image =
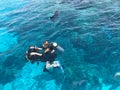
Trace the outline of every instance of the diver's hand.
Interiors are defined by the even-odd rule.
[[[46,53],[50,51],[50,49],[48,48],[43,52]]]

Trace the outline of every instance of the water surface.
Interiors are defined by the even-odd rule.
[[[12,0],[0,1],[0,57],[0,75],[1,73],[0,82],[0,89],[3,90],[51,90],[49,89],[56,90],[119,90],[120,76],[116,77],[115,78],[115,74],[120,71],[120,37],[120,3],[118,0],[57,0],[59,1],[53,0],[38,0]],[[45,63],[40,63],[40,65],[32,64],[26,61],[25,57],[25,53],[29,46],[32,45],[41,46],[44,40],[48,40],[57,42],[61,46],[66,50],[63,54],[58,54],[58,58],[64,66],[65,73],[61,76],[56,74],[51,75],[47,73],[42,72],[42,69]],[[58,13],[51,19],[50,17],[54,16],[55,12]]]

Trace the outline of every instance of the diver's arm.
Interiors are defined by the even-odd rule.
[[[43,52],[46,53],[50,51],[50,49],[48,48]]]

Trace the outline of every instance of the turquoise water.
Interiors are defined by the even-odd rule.
[[[120,71],[120,27],[120,0],[56,0],[6,0],[4,1],[0,0],[0,60],[0,90],[120,90],[120,76],[115,77]],[[42,72],[43,66],[44,68],[44,63],[40,63],[40,65],[34,64],[27,62],[24,56],[27,49],[31,45],[41,46],[43,41],[47,39],[56,42],[65,49],[65,53],[59,53],[57,59],[61,62],[64,67],[64,74],[55,73],[58,71],[56,71],[52,74]],[[55,11],[58,14],[52,19],[49,18],[54,15]]]

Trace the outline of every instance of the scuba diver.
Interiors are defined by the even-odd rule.
[[[48,71],[49,68],[54,67],[60,67],[60,66],[59,62],[55,61],[56,57],[57,59],[57,55],[56,51],[58,50],[62,52],[64,52],[64,49],[61,47],[55,42],[50,42],[50,43],[47,41],[46,40],[43,44],[42,48],[44,49],[43,59],[44,58],[46,62],[46,66],[45,64],[43,71],[45,71],[43,72]]]
[[[39,48],[35,46],[30,46],[27,52],[26,53],[26,59],[32,63],[32,65],[35,61],[40,61],[38,60],[42,59],[42,53],[41,55],[40,50],[42,50],[42,48]],[[38,62],[36,63],[39,64]]]
[[[56,50],[58,50],[62,52],[64,52],[64,49],[58,45],[58,44],[54,42],[50,42],[50,43],[47,41],[46,40],[43,44],[43,46],[39,48],[34,46],[31,46],[27,52],[26,54],[26,58],[32,63],[36,62],[37,61],[46,62],[46,66],[45,64],[43,71],[45,71],[43,72],[48,71],[49,68],[54,67],[60,67],[60,66],[59,62],[56,62],[55,59],[57,56]],[[42,53],[40,53],[41,50],[45,51]],[[38,63],[37,63],[38,65],[40,64]]]

